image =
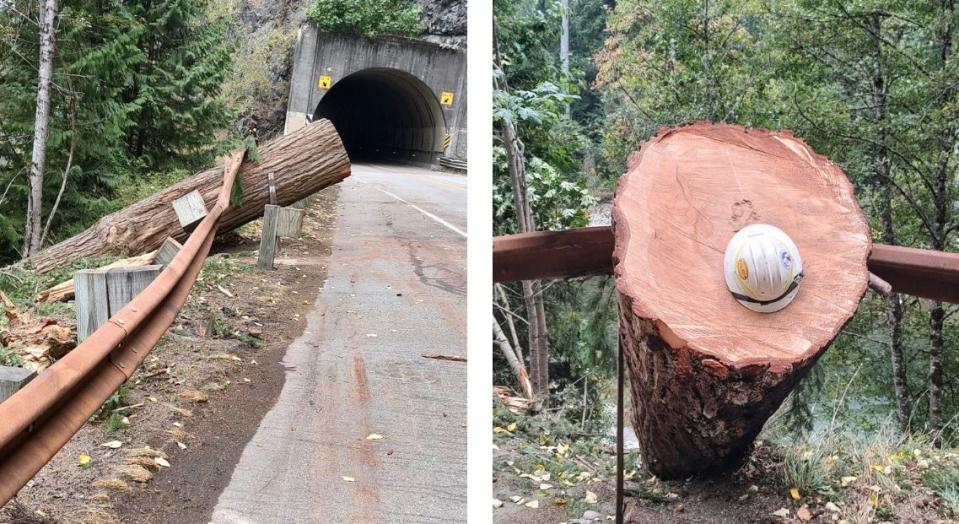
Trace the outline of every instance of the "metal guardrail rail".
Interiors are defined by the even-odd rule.
[[[610,227],[602,226],[559,231],[544,231],[495,237],[493,249],[493,282],[554,278],[569,278],[612,274],[613,262],[614,236]],[[959,304],[959,254],[879,244],[874,244],[868,260],[868,270],[892,285],[895,292]]]
[[[117,389],[134,374],[149,352],[172,323],[189,294],[216,236],[220,216],[230,205],[231,190],[245,155],[245,148],[231,154],[224,166],[224,179],[216,203],[183,245],[178,254],[149,286],[77,347],[0,405],[0,507],[10,500],[66,443]]]

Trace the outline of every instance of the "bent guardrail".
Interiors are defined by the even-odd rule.
[[[149,286],[77,347],[0,405],[0,505],[5,504],[52,458],[114,391],[129,379],[173,321],[187,298],[216,236],[220,217],[230,206],[231,190],[246,152],[244,148],[232,153],[224,166],[223,183],[214,206],[189,237],[178,254]]]

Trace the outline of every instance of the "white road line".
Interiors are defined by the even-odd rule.
[[[433,214],[421,208],[390,192],[371,184],[366,183],[381,192],[397,200],[398,200],[415,209],[424,215],[465,238],[467,238],[467,234],[448,222]]]

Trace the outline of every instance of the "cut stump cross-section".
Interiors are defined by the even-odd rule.
[[[660,478],[673,479],[737,467],[763,425],[853,315],[868,284],[867,258],[871,247],[870,229],[855,199],[853,188],[841,169],[788,132],[773,132],[723,124],[698,123],[678,128],[663,129],[631,156],[627,172],[619,181],[613,207],[614,261],[619,302],[620,338],[632,384],[633,421],[647,467]],[[804,277],[797,295],[789,307],[774,313],[756,313],[737,303],[725,286],[722,255],[733,233],[752,223],[770,223],[786,232],[795,241],[804,264]]]

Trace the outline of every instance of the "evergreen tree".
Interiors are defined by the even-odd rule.
[[[138,46],[146,58],[133,69],[131,86],[124,99],[134,106],[127,134],[129,153],[149,169],[182,165],[192,166],[203,165],[211,159],[217,131],[224,129],[232,116],[220,94],[221,86],[229,74],[234,45],[225,38],[227,27],[225,21],[207,20],[206,3],[187,0],[135,0],[126,3],[127,8],[138,24]]]
[[[54,68],[43,206],[45,226],[55,205],[60,200],[46,239],[48,244],[78,232],[118,206],[117,190],[154,170],[194,166],[208,163],[217,141],[216,133],[228,125],[230,114],[219,95],[221,85],[230,68],[232,45],[225,39],[225,20],[207,20],[207,3],[181,1],[61,0]],[[36,1],[22,0],[0,5],[0,85],[0,265],[20,259],[26,211],[27,185],[26,173],[30,163],[37,81],[38,34]]]

